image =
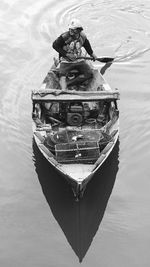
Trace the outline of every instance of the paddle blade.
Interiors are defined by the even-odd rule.
[[[95,59],[95,60],[91,57],[79,57],[76,59],[82,59],[89,60],[98,61],[104,63],[108,63],[109,61],[109,63],[113,61],[114,59],[115,58],[107,57],[103,57]]]
[[[96,60],[100,62],[105,63],[111,62],[115,59],[114,58],[108,57],[103,57],[101,58],[97,58]]]

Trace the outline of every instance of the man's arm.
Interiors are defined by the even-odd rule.
[[[61,35],[53,42],[52,46],[59,54],[60,56],[65,57],[67,52],[64,50],[63,49],[64,44],[65,46],[65,42]]]
[[[88,39],[86,38],[84,42],[83,46],[87,52],[93,59],[94,60],[96,60],[97,56],[95,55],[93,51],[90,43]]]
[[[93,52],[91,45],[88,39],[86,38],[84,43],[83,46],[89,55],[92,56]]]

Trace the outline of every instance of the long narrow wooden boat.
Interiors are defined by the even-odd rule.
[[[112,90],[111,88],[97,69],[92,66],[92,78],[89,80],[77,86],[73,85],[68,86],[66,90],[61,90],[58,75],[58,68],[53,66],[44,80],[40,90],[32,90],[33,113],[32,111],[33,125],[33,134],[37,145],[39,149],[52,166],[56,168],[59,173],[63,175],[70,184],[77,199],[83,196],[86,186],[94,174],[100,167],[107,158],[115,145],[119,134],[119,113],[117,105],[117,101],[119,98],[119,94],[118,90]],[[75,78],[76,72],[72,71],[66,78],[70,80]]]

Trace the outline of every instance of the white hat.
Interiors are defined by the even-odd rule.
[[[69,25],[69,29],[75,29],[79,28],[79,29],[83,30],[83,28],[81,22],[77,19],[72,19]]]

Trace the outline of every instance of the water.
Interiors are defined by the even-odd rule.
[[[149,76],[150,50],[150,1],[105,0],[97,1],[76,1],[30,0],[24,1],[18,0],[5,0],[0,2],[0,56],[1,60],[0,69],[0,84],[1,88],[0,109],[0,144],[1,148],[0,161],[0,266],[7,267],[19,266],[24,267],[72,266],[135,267],[148,267],[150,263],[149,247],[150,243],[149,227],[150,223],[149,195],[150,187],[149,175],[150,171],[149,159],[150,155],[150,122],[149,118],[150,110],[149,100],[150,96],[149,89],[150,80]],[[99,63],[95,63],[102,72],[112,88],[119,88],[121,95],[121,99],[119,103],[120,117],[120,135],[118,143],[110,156],[88,186],[83,199],[80,203],[75,202],[69,186],[49,165],[39,152],[32,138],[31,119],[31,90],[39,87],[52,63],[52,59],[55,53],[51,46],[54,39],[66,29],[71,17],[82,18],[83,25],[96,54],[100,56],[108,56],[120,58],[109,67]]]

